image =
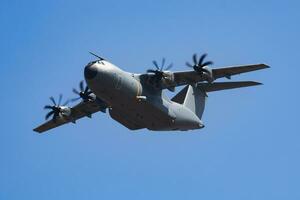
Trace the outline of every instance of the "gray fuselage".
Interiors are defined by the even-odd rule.
[[[89,87],[94,94],[108,105],[111,117],[131,130],[146,128],[150,130],[160,130],[164,131],[171,130],[187,130],[203,128],[201,121],[194,112],[181,104],[171,101],[168,97],[164,96],[162,90],[156,89],[152,87],[146,82],[140,79],[139,75],[126,72],[105,60],[100,60],[89,63],[85,68],[85,78]]]

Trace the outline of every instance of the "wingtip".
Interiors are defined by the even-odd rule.
[[[272,68],[270,66],[264,63],[260,65],[264,66],[264,68]]]
[[[256,86],[263,85],[263,83],[254,81],[249,81],[252,86]]]
[[[43,133],[37,129],[39,128],[35,128],[34,130],[33,128],[33,131],[40,134],[41,133]]]

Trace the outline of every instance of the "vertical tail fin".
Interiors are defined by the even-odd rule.
[[[173,101],[183,105],[188,108],[193,112],[201,119],[204,111],[205,106],[205,102],[207,95],[205,91],[199,87],[195,86],[188,85],[185,87],[172,98],[172,102]]]
[[[188,108],[193,112],[201,119],[204,111],[205,105],[206,96],[207,96],[205,91],[202,90],[198,87],[189,85],[187,91],[183,104],[184,106]]]

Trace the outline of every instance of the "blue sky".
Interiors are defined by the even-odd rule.
[[[0,45],[1,65],[0,69],[2,92],[1,98],[0,169],[0,199],[172,199],[269,199],[300,199],[299,121],[299,67],[300,3],[296,1],[222,1],[218,0],[202,1],[62,1],[5,1],[0,2]],[[63,93],[66,98],[74,97],[71,91],[83,77],[83,66],[93,58],[87,51],[96,52],[127,71],[143,72],[150,67],[152,59],[160,59],[164,56],[175,64],[174,70],[185,70],[184,62],[190,61],[192,53],[208,52],[208,58],[214,61],[215,67],[262,62],[271,65],[271,69],[234,77],[233,80],[254,80],[263,82],[264,86],[210,93],[203,119],[206,129],[186,132],[151,132],[144,130],[133,132],[128,130],[102,113],[95,114],[93,119],[83,119],[77,123],[63,126],[43,135],[35,134],[31,129],[43,122],[45,113],[42,107],[49,102],[49,96]]]

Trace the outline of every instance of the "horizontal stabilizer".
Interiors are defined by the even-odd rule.
[[[262,85],[262,83],[251,81],[241,81],[239,82],[224,82],[206,83],[199,83],[198,82],[197,87],[202,89],[203,90],[207,92],[210,92],[224,90],[237,88],[253,86],[260,85]]]

